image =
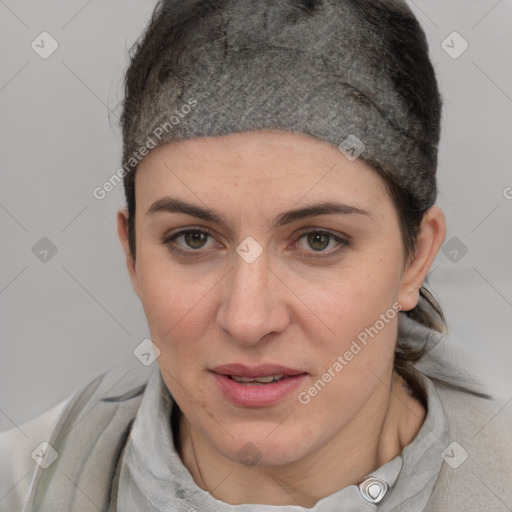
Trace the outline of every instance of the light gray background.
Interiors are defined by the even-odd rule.
[[[1,67],[0,88],[2,167],[0,193],[0,221],[2,237],[0,280],[0,431],[11,428],[55,405],[102,371],[114,365],[139,365],[132,352],[149,334],[143,311],[131,287],[115,229],[115,213],[124,203],[121,185],[99,202],[91,192],[111,176],[120,166],[121,140],[118,119],[127,52],[148,21],[155,2],[146,0],[72,0],[48,1],[0,0]],[[512,143],[512,0],[416,0],[409,2],[426,31],[444,99],[444,116],[439,172],[440,193],[437,203],[445,212],[449,226],[445,245],[432,266],[429,282],[446,315],[451,331],[476,355],[483,371],[506,405],[512,398]],[[48,59],[41,58],[30,45],[46,30],[60,45]],[[32,252],[33,246],[43,237],[48,237],[59,251],[44,264]],[[449,36],[456,30],[470,45],[458,59],[451,58],[442,47],[443,40],[452,53],[462,48],[458,36]],[[461,259],[460,245],[467,247],[467,252]]]

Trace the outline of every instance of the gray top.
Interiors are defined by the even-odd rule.
[[[252,504],[230,505],[218,500],[197,485],[184,465],[174,446],[170,421],[172,405],[165,395],[171,396],[157,367],[149,381],[123,454],[119,476],[117,512],[148,510],[159,512],[225,511],[240,512],[297,512],[307,510],[312,512],[375,511],[388,512],[394,510],[423,510],[429,499],[444,460],[439,456],[449,444],[449,424],[434,382],[425,375],[417,372],[427,394],[428,410],[425,421],[416,437],[398,456],[368,475],[385,481],[391,487],[380,503],[375,504],[365,499],[356,485],[350,485],[321,500],[312,508],[308,509],[298,506],[275,506]],[[404,314],[400,320],[402,329],[413,325]],[[440,339],[431,335],[427,340],[431,347]]]

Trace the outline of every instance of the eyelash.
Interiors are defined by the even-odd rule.
[[[303,256],[306,258],[310,258],[323,259],[332,257],[346,250],[350,245],[350,241],[341,237],[331,232],[319,228],[317,229],[311,229],[300,232],[297,239],[294,244],[309,234],[318,234],[325,235],[339,244],[339,246],[325,254],[320,254],[324,251],[320,251],[315,254],[314,251],[311,255]],[[163,238],[162,243],[169,248],[169,250],[178,255],[191,258],[198,258],[205,255],[201,253],[201,249],[195,250],[184,250],[177,247],[173,242],[179,237],[191,232],[203,233],[214,239],[213,235],[207,228],[188,228],[166,236]]]

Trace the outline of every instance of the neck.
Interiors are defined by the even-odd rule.
[[[402,452],[403,448],[413,440],[424,422],[426,411],[419,401],[414,398],[405,380],[394,372],[391,389],[383,384],[365,407],[372,413],[358,415],[340,432],[321,448],[301,459],[285,465],[269,467],[265,466],[246,467],[219,454],[182,414],[180,419],[179,450],[182,459],[197,485],[209,492],[217,499],[230,504],[254,503],[272,505],[298,505],[309,508],[315,505],[319,500],[336,492],[349,485],[356,484],[363,480],[365,476],[389,461]]]

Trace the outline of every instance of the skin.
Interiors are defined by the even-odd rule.
[[[426,416],[423,406],[412,396],[404,380],[393,371],[393,357],[398,329],[397,314],[306,406],[300,403],[295,392],[273,406],[252,408],[235,406],[226,400],[216,386],[209,368],[235,362],[251,365],[275,363],[309,373],[300,391],[307,390],[349,347],[359,334],[397,302],[405,312],[417,304],[420,288],[446,235],[445,216],[437,205],[427,210],[419,233],[414,258],[406,263],[397,214],[380,178],[361,158],[350,162],[336,147],[303,134],[266,130],[170,143],[154,149],[140,164],[136,177],[136,260],[132,260],[127,241],[127,210],[118,211],[118,230],[132,283],[146,314],[152,340],[161,352],[157,360],[165,382],[181,409],[179,454],[197,484],[216,498],[230,504],[253,503],[310,507],[322,498],[362,480],[364,476],[399,454],[416,436]],[[271,226],[273,218],[286,211],[323,201],[337,201],[363,209],[370,215],[334,214],[304,218],[277,228]],[[170,196],[217,211],[227,221],[225,226],[182,213],[159,212],[152,215],[146,212],[156,200]],[[256,260],[248,264],[235,250],[248,235],[256,239],[263,251]],[[183,236],[165,245],[164,237],[185,228],[209,229],[211,234],[190,247],[190,239]],[[322,230],[351,241],[340,253],[333,252],[342,246],[329,236],[313,247],[304,233]],[[236,453],[249,442],[256,448],[259,460],[256,466],[243,466]],[[195,258],[172,253],[170,246],[201,254]]]

